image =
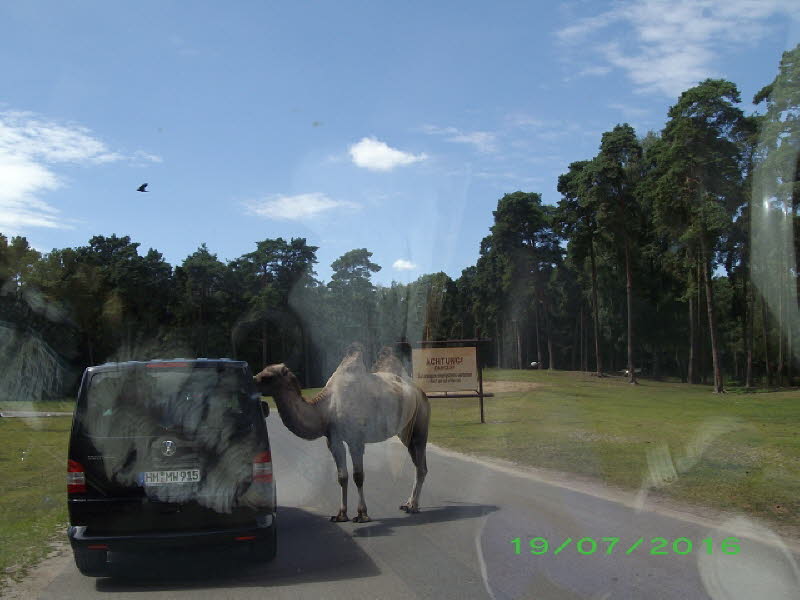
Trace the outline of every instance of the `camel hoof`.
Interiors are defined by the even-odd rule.
[[[350,520],[347,516],[346,514],[336,514],[338,515],[331,516],[330,519],[331,522],[346,522]]]
[[[418,513],[420,512],[418,507],[414,507],[407,503],[399,506],[400,510],[402,510],[407,513],[411,514],[412,513]]]
[[[353,518],[352,520],[353,522],[362,523],[370,522],[372,520],[371,519],[368,515],[364,514],[365,515],[357,515],[359,516]]]

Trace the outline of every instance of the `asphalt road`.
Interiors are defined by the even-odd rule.
[[[367,447],[365,488],[372,523],[330,523],[328,517],[339,505],[332,460],[322,439],[310,443],[290,435],[274,413],[269,419],[279,503],[279,548],[277,560],[267,565],[251,565],[234,557],[186,555],[178,558],[147,557],[124,564],[125,578],[97,579],[83,577],[67,559],[38,597],[48,599],[79,598],[320,598],[541,599],[560,598],[736,599],[800,597],[797,555],[790,553],[768,529],[754,525],[753,539],[742,538],[738,528],[744,521],[717,528],[705,521],[673,514],[636,509],[598,488],[596,495],[548,483],[526,473],[432,449],[428,453],[429,473],[422,495],[422,513],[410,516],[397,509],[409,494],[414,472],[403,446],[396,440]],[[531,555],[528,539],[546,537],[551,544],[547,554]],[[738,554],[722,554],[720,542],[733,534],[741,540]],[[679,537],[693,541],[693,551],[682,555],[672,550],[672,542]],[[663,555],[651,555],[656,536],[669,540]],[[603,537],[620,538],[610,555]],[[591,541],[583,540],[580,554],[575,547],[581,538],[593,538],[599,543],[593,554]],[[355,488],[351,488],[350,517],[355,513]],[[574,541],[557,555],[554,551],[569,537]],[[713,539],[711,556],[701,540]],[[516,554],[513,539],[520,538],[520,554]],[[638,548],[627,552],[640,537],[644,540]],[[684,553],[687,544],[682,541],[676,548]]]

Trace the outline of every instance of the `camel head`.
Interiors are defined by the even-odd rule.
[[[297,436],[308,440],[312,440],[326,434],[328,425],[326,413],[314,404],[319,400],[309,401],[303,397],[300,384],[296,377],[286,365],[281,363],[267,366],[253,378],[256,389],[264,396],[271,396],[274,400],[281,419],[286,427]]]
[[[281,363],[266,366],[264,369],[253,377],[254,382],[257,389],[262,395],[269,396],[273,396],[275,391],[282,388],[286,383],[296,379],[285,364]]]

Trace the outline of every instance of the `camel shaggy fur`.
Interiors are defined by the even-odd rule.
[[[257,388],[262,394],[272,396],[275,400],[280,417],[288,429],[301,438],[310,440],[325,436],[336,465],[341,492],[341,504],[338,514],[331,517],[331,521],[348,521],[347,510],[348,473],[346,459],[345,442],[350,451],[354,480],[360,497],[354,522],[369,522],[363,490],[364,477],[363,460],[365,444],[385,441],[396,434],[406,447],[416,468],[415,482],[410,496],[400,509],[410,513],[419,512],[419,496],[427,472],[426,449],[430,410],[429,402],[424,392],[406,375],[401,362],[388,351],[384,350],[375,365],[376,372],[369,372],[365,366],[362,349],[357,345],[352,347],[328,381],[322,391],[309,401],[303,398],[298,380],[284,364],[269,365],[254,377]]]

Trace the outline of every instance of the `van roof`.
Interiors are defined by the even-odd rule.
[[[228,358],[198,358],[194,359],[180,358],[173,358],[171,359],[157,359],[146,361],[136,361],[110,362],[99,365],[91,366],[86,369],[89,372],[98,372],[143,367],[148,365],[169,366],[180,366],[209,367],[220,365],[231,368],[243,368],[247,366],[247,362],[235,360]]]

